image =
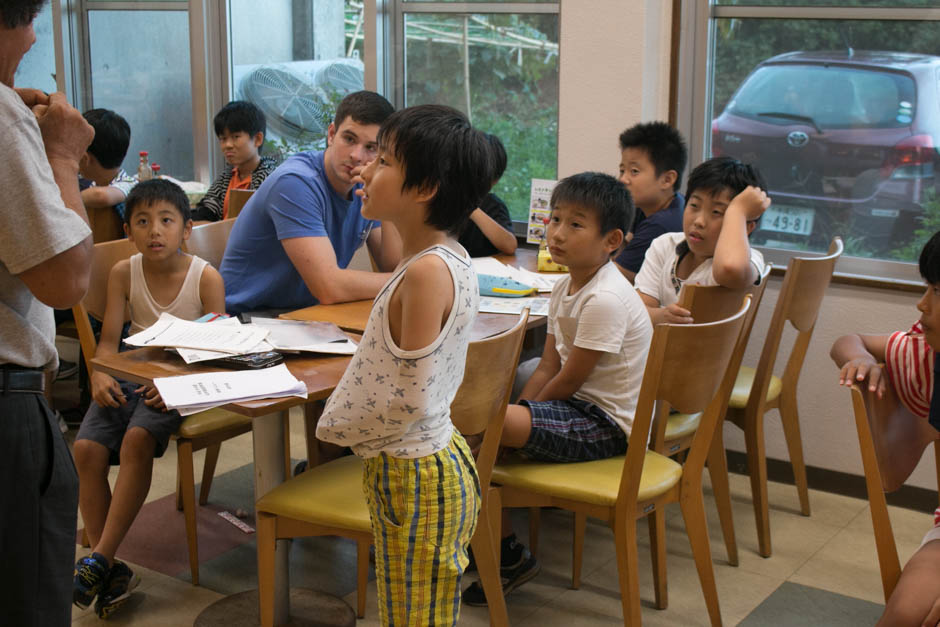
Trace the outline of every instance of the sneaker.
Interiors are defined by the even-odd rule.
[[[516,540],[515,535],[503,540],[501,566],[500,571],[503,594],[507,594],[533,578],[540,572],[540,565],[525,546]],[[481,582],[475,581],[462,594],[462,602],[471,606],[487,606],[486,597]]]
[[[86,609],[92,602],[105,585],[109,574],[109,568],[107,560],[104,556],[98,553],[94,553],[82,558],[76,563],[73,584],[73,603],[81,609]]]
[[[296,464],[293,470],[293,475],[294,477],[298,476],[307,470],[308,464],[308,460],[304,459]]]
[[[101,591],[95,604],[96,615],[101,619],[107,618],[130,598],[132,592],[140,584],[140,577],[133,572],[125,563],[115,560],[110,571],[106,587]]]
[[[79,367],[77,363],[62,359],[59,359],[59,368],[56,375],[55,380],[67,379],[77,374]]]

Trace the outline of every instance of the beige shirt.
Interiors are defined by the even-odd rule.
[[[153,325],[163,312],[185,320],[195,320],[204,314],[200,291],[200,281],[202,273],[208,262],[194,255],[191,259],[189,269],[179,292],[174,300],[165,307],[155,301],[147,285],[142,268],[142,255],[138,253],[130,257],[130,286],[128,299],[131,321],[130,334],[137,333]]]

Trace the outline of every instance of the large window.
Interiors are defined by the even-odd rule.
[[[21,87],[28,87],[40,89],[46,92],[56,91],[56,76],[52,8],[48,2],[34,20],[33,26],[36,37],[36,42],[22,59],[17,69],[14,79],[14,84]]]

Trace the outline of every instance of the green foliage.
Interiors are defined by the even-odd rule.
[[[923,204],[923,214],[917,218],[918,225],[908,243],[891,251],[890,258],[904,261],[915,262],[919,257],[922,248],[931,237],[940,230],[940,201],[935,190],[929,190],[926,195],[928,199]]]

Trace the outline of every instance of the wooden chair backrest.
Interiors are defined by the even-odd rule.
[[[765,401],[785,325],[788,320],[798,330],[782,377],[784,387],[795,387],[815,325],[819,310],[837,261],[843,251],[842,238],[834,237],[827,255],[819,257],[794,257],[790,259],[757,366],[748,401],[748,407],[755,407]]]
[[[227,219],[233,220],[237,218],[244,206],[254,193],[255,190],[234,189],[229,191],[229,198]]]
[[[498,449],[505,414],[522,348],[529,311],[525,309],[513,327],[497,335],[470,343],[468,347],[464,377],[451,406],[451,418],[458,431],[466,435],[486,432],[476,461],[482,489],[487,489]]]
[[[121,239],[94,244],[89,286],[84,298],[72,308],[81,347],[87,367],[91,371],[90,361],[94,356],[96,348],[96,340],[88,318],[89,314],[97,320],[103,319],[107,298],[107,283],[112,268],[117,262],[130,257],[138,252],[134,243],[127,239]],[[129,319],[129,312],[125,310],[125,320]]]
[[[685,325],[661,324],[655,327],[640,391],[630,438],[634,442],[645,442],[649,436],[654,414],[668,406],[687,414],[705,412],[685,464],[697,463],[702,467],[711,439],[710,430],[706,442],[698,435],[710,428],[714,429],[719,414],[720,398],[718,392],[723,381],[729,377],[728,366],[751,303],[749,294],[733,316],[715,322]],[[618,507],[635,502],[646,454],[645,446],[630,446],[627,451],[618,498]]]
[[[224,220],[194,227],[188,240],[183,243],[186,251],[207,261],[217,269],[220,267],[230,233],[235,221],[234,217]]]
[[[901,570],[884,494],[898,489],[908,478],[929,444],[933,441],[938,483],[940,479],[940,436],[925,420],[914,415],[904,407],[889,384],[883,397],[879,398],[867,389],[852,385],[852,401],[870,508],[886,603],[896,586]]]

